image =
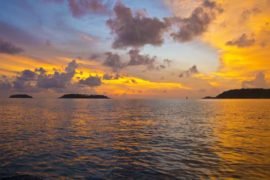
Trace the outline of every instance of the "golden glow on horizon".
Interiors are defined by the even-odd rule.
[[[128,76],[120,75],[120,78],[108,80],[102,79],[102,86],[94,87],[95,92],[108,94],[114,96],[123,96],[134,95],[145,96],[158,95],[165,92],[173,90],[189,90],[190,88],[179,83],[169,82],[154,82],[142,79],[143,78]],[[47,74],[53,74],[55,70],[63,72],[66,65],[73,59],[62,57],[55,58],[58,64],[47,64],[49,63],[39,61],[33,58],[23,56],[5,55],[1,55],[0,58],[4,59],[8,62],[2,66],[3,71],[2,75],[6,75],[12,77],[14,77],[20,72],[27,69],[31,70],[35,70],[36,68],[43,67],[47,72]],[[97,76],[101,78],[106,74],[102,69],[97,67],[101,66],[97,62],[91,61],[85,61],[80,59],[75,61],[79,64],[79,66],[73,79],[73,83],[78,82],[78,79],[85,79],[91,76]],[[89,91],[92,91],[94,89],[89,87]],[[13,72],[8,72],[10,68]]]

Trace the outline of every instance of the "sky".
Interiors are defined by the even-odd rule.
[[[0,96],[5,96],[16,93],[22,93],[33,94],[38,97],[57,96],[64,93],[104,94],[114,98],[200,98],[206,96],[214,96],[228,89],[251,88],[268,88],[270,83],[270,0],[248,0],[244,1],[236,0],[157,0],[153,1],[147,0],[2,0],[0,4]]]

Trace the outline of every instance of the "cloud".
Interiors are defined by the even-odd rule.
[[[243,81],[242,84],[242,88],[268,88],[268,84],[266,80],[265,75],[263,72],[258,72],[256,75],[255,79],[250,81]]]
[[[120,3],[117,3],[114,8],[115,16],[114,18],[107,21],[107,24],[111,30],[115,37],[113,44],[113,48],[139,47],[149,44],[157,46],[163,44],[163,34],[167,28],[167,24],[157,18],[153,18],[147,17],[142,13],[137,12],[135,15],[133,15],[131,9]]]
[[[255,15],[261,12],[261,10],[257,7],[251,7],[253,8],[243,10],[241,14],[241,23],[242,21],[246,21],[253,15]]]
[[[0,53],[11,54],[18,54],[24,51],[23,50],[23,49],[19,47],[18,47],[11,43],[3,40],[1,38],[0,40]]]
[[[80,18],[87,15],[95,13],[96,14],[109,14],[110,11],[109,6],[109,1],[99,0],[66,0],[68,1],[68,5],[71,12],[72,16],[76,18]],[[42,0],[47,3],[53,3],[62,4],[66,1],[64,0]]]
[[[8,90],[12,88],[12,84],[7,77],[8,76],[1,76],[0,79],[0,91],[3,91]]]
[[[243,47],[247,47],[251,46],[255,43],[255,39],[252,37],[248,37],[248,35],[244,33],[245,34],[243,34],[239,37],[238,38],[227,42],[226,45],[232,46],[236,46],[241,48]]]
[[[6,22],[0,21],[0,38],[1,42],[6,42],[3,40],[1,40],[1,37],[9,40],[15,43],[26,45],[31,45],[35,46],[41,43],[39,39],[29,32],[24,30],[21,28]],[[21,49],[21,51],[19,50],[21,53],[23,49],[16,47],[19,49]]]
[[[34,87],[33,82],[36,80],[37,76],[35,72],[30,70],[26,70],[22,71],[19,75],[19,77],[18,75],[13,83],[13,88],[17,90],[19,90],[28,91]]]
[[[69,7],[73,16],[77,18],[79,18],[86,15],[93,13],[102,14],[108,14],[109,10],[109,8],[107,4],[106,4],[101,0],[68,0]]]
[[[43,0],[44,2],[49,3],[64,3],[65,0]]]
[[[120,78],[120,75],[118,73],[114,75],[105,73],[102,78],[102,79],[107,80],[115,80]]]
[[[117,53],[107,52],[106,54],[107,56],[104,62],[103,61],[103,65],[107,66],[113,69],[113,71],[117,72],[125,66],[126,65],[122,63],[120,57]]]
[[[165,59],[163,61],[165,66],[169,67],[171,65],[172,61],[173,60]]]
[[[94,87],[99,86],[102,84],[101,78],[97,76],[90,76],[87,78],[79,81],[79,84],[86,85],[90,87]]]
[[[103,65],[110,67],[114,72],[118,72],[122,69],[129,67],[140,66],[146,67],[146,69],[151,70],[157,70],[164,69],[170,66],[170,65],[172,61],[168,59],[164,59],[163,62],[163,64],[161,64],[157,62],[157,58],[156,56],[152,56],[145,54],[141,54],[139,49],[132,49],[128,51],[127,55],[129,56],[129,60],[127,62],[123,62],[120,55],[116,53],[108,52],[106,54],[107,56],[104,62],[103,61]]]
[[[195,74],[198,74],[199,72],[196,65],[193,66],[179,75],[180,78],[185,78],[190,77]]]
[[[48,75],[46,74],[44,69],[41,69],[37,70],[39,73],[39,75],[37,79],[37,87],[39,88],[43,88],[47,89],[52,88],[65,88],[70,84],[72,79],[76,73],[76,69],[78,68],[78,65],[76,61],[74,59],[73,61],[69,63],[64,72],[55,71],[54,74],[50,75]]]
[[[73,79],[77,73],[78,63],[73,59],[65,68],[63,72],[56,70],[50,75],[44,68],[38,68],[34,70],[30,70],[28,69],[24,70],[17,75],[12,81],[5,76],[0,76],[0,91],[11,92],[41,92],[45,90],[51,90],[57,92],[77,91],[90,90],[86,87],[96,87],[102,85],[102,78],[98,76],[89,76],[88,78],[84,79],[77,78],[77,80]],[[118,78],[118,75],[113,77]]]
[[[169,18],[169,21],[179,27],[179,31],[178,32],[174,32],[170,35],[172,36],[174,40],[181,42],[186,42],[192,40],[193,38],[202,34],[206,31],[211,22],[215,19],[217,14],[221,12],[222,12],[222,10],[216,3],[211,1],[205,0],[199,7],[195,8],[189,17],[185,18],[178,17],[176,18]]]
[[[153,69],[155,68],[156,60],[156,56],[151,57],[148,55],[141,55],[139,50],[137,49],[131,49],[129,52],[130,59],[127,65],[130,66],[134,66],[143,65],[147,67],[149,69]]]

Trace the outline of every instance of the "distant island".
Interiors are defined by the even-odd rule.
[[[33,98],[33,97],[26,94],[17,94],[9,96],[9,98]]]
[[[233,90],[229,90],[224,92],[220,94],[215,97],[212,97],[208,96],[203,99],[270,99],[270,89],[235,89]]]
[[[95,95],[79,94],[66,94],[58,98],[65,99],[110,99],[110,98],[104,95]]]

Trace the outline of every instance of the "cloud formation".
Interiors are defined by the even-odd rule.
[[[253,15],[255,15],[261,12],[261,10],[257,7],[251,7],[253,8],[243,10],[241,14],[241,21],[239,22],[246,21]]]
[[[0,40],[0,53],[11,54],[18,54],[24,51],[23,50],[23,49],[19,47],[18,47],[11,43],[3,40],[1,38]]]
[[[116,53],[108,52],[106,54],[107,56],[103,63],[104,66],[110,67],[113,71],[118,73],[121,70],[128,67],[140,66],[144,67],[148,70],[160,70],[169,67],[172,61],[168,59],[164,59],[162,64],[157,61],[157,57],[156,56],[152,56],[145,54],[141,54],[139,49],[130,49],[127,54],[129,57],[128,61],[122,61],[120,55]]]
[[[55,70],[53,74],[48,74],[46,70],[43,68],[38,68],[33,71],[28,69],[24,70],[17,75],[13,81],[11,81],[8,79],[4,77],[1,78],[0,83],[0,87],[4,88],[7,90],[13,90],[19,92],[35,92],[39,91],[43,89],[50,89],[57,90],[66,88],[72,84],[72,80],[75,74],[76,74],[76,70],[78,66],[77,62],[74,59],[73,61],[69,63],[64,72],[62,72]]]
[[[89,76],[88,78],[80,80],[79,83],[79,84],[86,85],[90,87],[96,87],[101,85],[102,83],[101,78],[97,76]]]
[[[176,17],[178,18],[169,18],[169,21],[171,21],[171,23],[175,24],[179,27],[179,31],[178,32],[174,32],[170,35],[172,36],[174,40],[181,42],[186,42],[192,40],[193,38],[202,34],[206,31],[211,22],[215,19],[217,14],[223,11],[222,10],[215,2],[214,2],[207,0],[205,0],[199,7],[195,8],[190,16],[186,18]]]
[[[109,14],[110,11],[109,6],[109,2],[106,0],[67,0],[68,5],[71,13],[73,17],[78,18],[91,14]],[[54,3],[61,4],[65,3],[65,0],[43,0],[44,2],[49,3]]]
[[[12,84],[7,77],[8,76],[4,76],[4,75],[0,77],[0,91],[3,91],[8,90],[12,88]]]
[[[68,0],[69,7],[73,16],[78,18],[92,13],[103,14],[108,14],[109,10],[109,8],[107,4],[106,4],[101,0]]]
[[[70,84],[72,79],[76,73],[76,70],[78,66],[77,62],[74,59],[73,61],[69,63],[64,72],[55,71],[54,74],[50,75],[47,75],[45,70],[41,69],[37,70],[40,72],[38,77],[37,80],[37,87],[40,88],[50,89],[51,88],[57,88],[62,89],[60,88],[65,88]]]
[[[36,77],[36,73],[30,70],[25,70],[21,72],[19,76],[18,75],[13,84],[13,86],[15,89],[26,90],[31,88],[33,83],[34,80],[35,82]]]
[[[266,80],[265,75],[263,72],[258,72],[256,75],[255,79],[250,81],[246,81],[242,82],[242,88],[268,88],[268,84]]]
[[[139,47],[149,44],[157,46],[163,44],[163,34],[167,28],[167,24],[157,18],[145,17],[147,15],[137,12],[134,16],[131,9],[122,4],[123,3],[118,2],[114,8],[115,17],[107,21],[107,25],[108,25],[115,37],[113,44],[113,48]]]
[[[141,55],[139,50],[137,49],[131,49],[129,52],[130,59],[127,65],[128,66],[134,66],[143,65],[147,67],[147,69],[153,69],[155,68],[156,60],[156,56],[151,57],[148,55]]]
[[[232,46],[236,46],[241,48],[246,47],[252,46],[255,42],[255,40],[252,36],[250,37],[246,34],[245,33],[243,34],[239,37],[238,38],[227,42],[226,45]]]
[[[115,72],[117,72],[125,66],[125,64],[121,62],[120,56],[116,53],[108,52],[106,54],[107,56],[104,62],[103,61],[103,65],[110,67]]]
[[[193,65],[193,66],[179,75],[180,78],[185,78],[190,77],[195,74],[198,74],[199,72],[196,65]]]
[[[114,75],[112,74],[105,73],[102,78],[104,80],[115,80],[120,78],[120,75],[118,73]]]

